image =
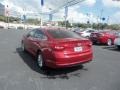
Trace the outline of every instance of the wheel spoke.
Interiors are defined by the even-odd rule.
[[[37,59],[39,67],[43,67],[43,63],[42,56],[39,54]]]
[[[112,40],[110,39],[109,38],[107,43],[110,47],[112,44]]]

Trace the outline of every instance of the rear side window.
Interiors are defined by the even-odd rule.
[[[40,30],[36,30],[34,37],[37,38],[42,39],[46,39],[48,37]]]
[[[65,30],[48,30],[48,32],[53,38],[57,39],[70,38],[81,38],[79,35],[74,32]]]
[[[30,31],[27,35],[31,36],[29,37],[34,37],[34,35],[36,31],[37,30],[34,30]]]
[[[91,33],[95,31],[92,30],[87,31]]]

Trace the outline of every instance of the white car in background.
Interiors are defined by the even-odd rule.
[[[14,26],[8,26],[8,29],[16,29],[16,27]]]
[[[88,29],[86,30],[85,30],[81,32],[80,31],[80,35],[83,37],[85,37],[89,38],[91,34],[92,33],[96,31],[92,29]]]
[[[120,32],[116,35],[119,37],[114,40],[114,44],[119,50],[120,48]]]

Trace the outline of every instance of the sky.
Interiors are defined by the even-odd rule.
[[[26,14],[28,18],[29,17],[34,17],[32,16],[39,18],[40,16],[40,12],[49,12],[53,10],[60,9],[56,12],[58,13],[53,14],[53,20],[64,20],[65,13],[64,15],[65,10],[64,7],[61,6],[65,5],[68,2],[73,1],[73,4],[75,1],[77,2],[81,2],[77,4],[72,6],[68,7],[68,15],[67,20],[71,21],[72,22],[76,22],[85,23],[89,20],[92,23],[102,22],[100,19],[100,17],[103,18],[103,17],[107,20],[103,21],[103,22],[114,23],[120,23],[120,0],[85,0],[81,1],[83,0],[44,0],[44,5],[41,11],[41,1],[39,0],[0,0],[0,3],[4,4],[6,7],[8,4],[8,8],[10,15],[19,16],[23,16],[21,15]],[[48,15],[42,15],[42,17],[44,20],[48,20]]]

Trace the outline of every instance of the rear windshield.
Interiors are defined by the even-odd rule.
[[[65,30],[48,30],[48,32],[53,38],[57,39],[70,38],[81,38],[79,35],[74,32]]]

